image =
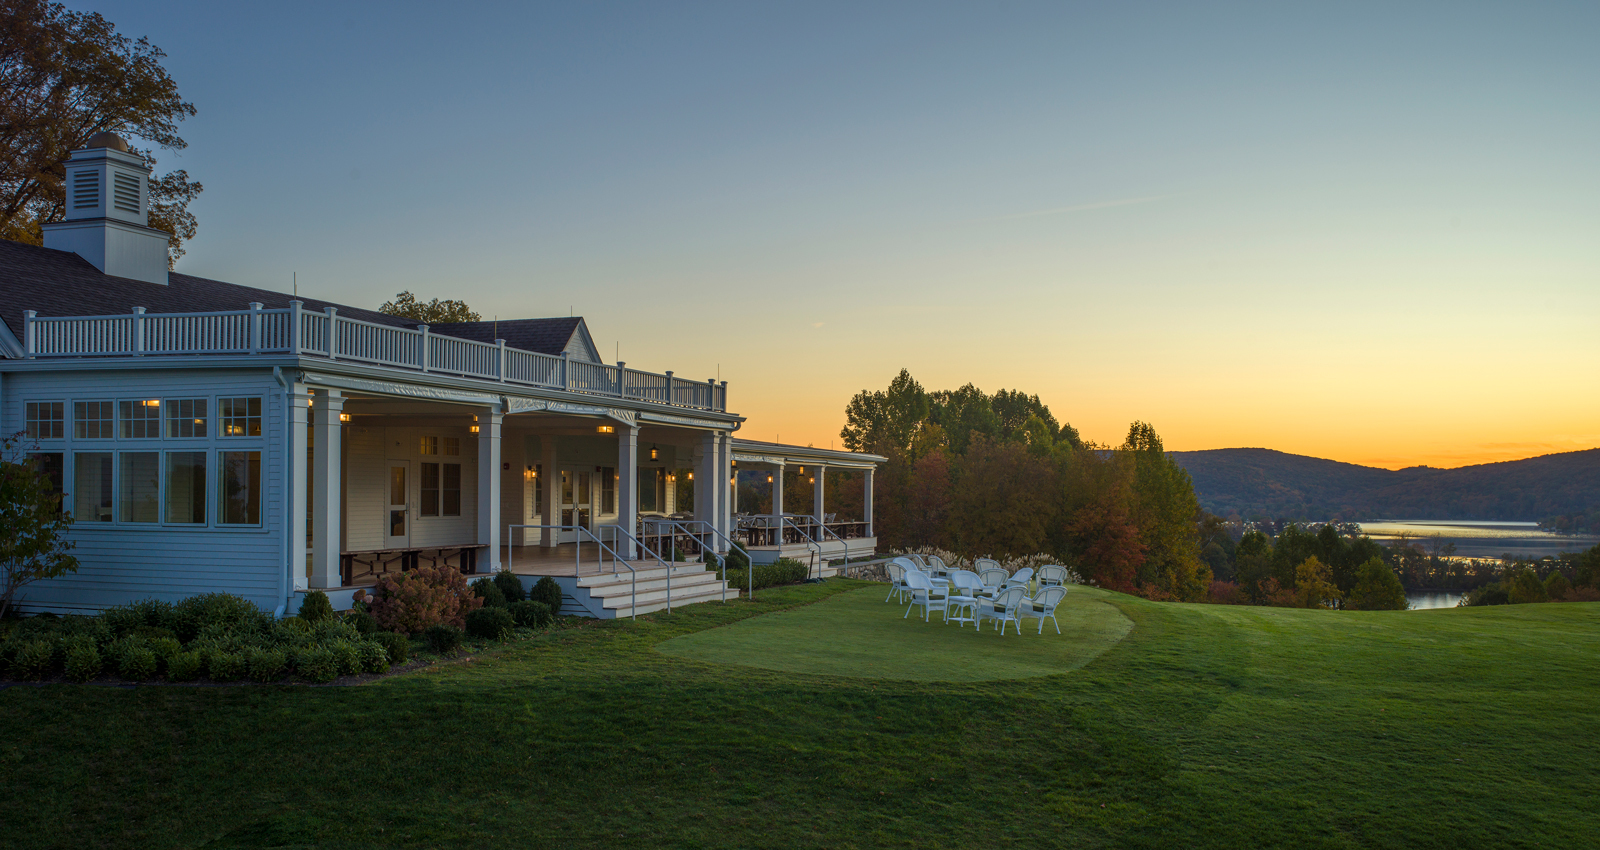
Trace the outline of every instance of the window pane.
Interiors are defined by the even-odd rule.
[[[601,506],[601,514],[608,514],[615,513],[615,492],[616,478],[615,469],[611,467],[602,467],[600,474]]]
[[[119,416],[121,424],[121,437],[133,439],[156,438],[160,437],[160,400],[156,399],[133,401],[120,401]]]
[[[420,445],[419,450],[421,455],[428,456],[437,455],[439,452],[439,437],[435,436],[424,436],[420,438]]]
[[[167,418],[168,423],[167,438],[202,438],[207,436],[207,399],[173,399],[167,401]]]
[[[206,522],[206,452],[167,452],[166,522],[202,524]]]
[[[75,437],[81,439],[110,439],[114,437],[113,425],[114,407],[112,401],[80,401],[74,403],[74,427]]]
[[[440,503],[440,478],[439,463],[422,463],[420,470],[421,477],[420,481],[421,494],[420,515],[425,516],[438,516]]]
[[[258,397],[242,397],[218,399],[218,413],[221,418],[220,429],[221,435],[227,437],[252,437],[261,435],[261,409],[262,399]]]
[[[31,453],[31,458],[37,471],[49,482],[49,492],[57,498],[57,514],[61,511],[60,497],[64,495],[64,453],[57,452]]]
[[[64,416],[65,402],[27,402],[26,407],[26,436],[35,439],[59,439],[65,437]]]
[[[261,482],[260,477],[261,451],[238,451],[220,453],[221,478],[222,522],[228,524],[259,525],[261,520],[260,515]]]
[[[461,469],[460,464],[443,464],[443,514],[447,516],[461,516],[461,491],[460,487]]]
[[[120,454],[119,484],[118,488],[119,520],[123,522],[152,523],[159,521],[159,452],[125,452]]]
[[[459,456],[460,452],[460,441],[458,437],[443,437],[443,453],[447,456]]]
[[[657,480],[660,469],[650,468],[643,468],[638,470],[638,510],[642,512],[652,512],[657,511]]]
[[[406,467],[398,466],[391,468],[390,505],[407,505],[406,480]]]
[[[74,494],[74,516],[77,522],[110,522],[113,518],[112,508],[113,486],[113,455],[108,452],[75,453]]]

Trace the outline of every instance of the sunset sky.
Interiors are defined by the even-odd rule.
[[[829,445],[854,392],[881,388],[904,366],[929,390],[973,384],[1035,392],[1088,439],[1119,443],[1132,419],[1151,421],[1172,450],[1257,446],[1377,466],[1456,466],[1600,446],[1600,4],[1346,3],[1289,9],[1283,4],[651,4],[72,3],[164,48],[168,68],[200,113],[181,127],[189,149],[161,154],[157,172],[180,166],[205,184],[198,235],[178,270],[245,284],[303,292],[372,308],[401,290],[466,300],[487,318],[583,314],[606,357],[699,380],[720,374],[751,438]]]

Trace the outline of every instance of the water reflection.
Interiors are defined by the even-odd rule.
[[[1456,607],[1464,594],[1459,592],[1449,591],[1409,591],[1405,594],[1411,610],[1420,610]]]
[[[1453,554],[1458,557],[1497,558],[1504,554],[1533,558],[1551,556],[1566,552],[1578,552],[1595,545],[1600,539],[1592,535],[1561,535],[1539,529],[1536,523],[1527,522],[1429,521],[1407,520],[1359,522],[1363,533],[1382,543],[1391,544],[1404,537],[1432,552],[1437,547],[1454,546]]]

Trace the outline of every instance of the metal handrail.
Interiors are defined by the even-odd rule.
[[[721,569],[722,595],[722,601],[726,603],[727,578],[726,573],[726,557],[698,539],[703,553],[708,552],[716,558]],[[693,537],[702,532],[695,532],[688,529],[682,521],[657,519],[653,518],[649,521],[659,526],[664,525],[678,528],[685,534]],[[704,525],[711,533],[721,537],[732,546],[733,542],[712,524],[703,520],[691,520],[690,523]],[[753,569],[748,569],[747,573],[750,578],[750,587],[748,591],[753,599]]]
[[[818,580],[821,580],[821,570],[824,559],[820,543],[796,523],[786,514],[753,514],[748,518],[757,519],[779,519],[778,532],[778,544],[780,551],[783,543],[782,536],[782,531],[785,526],[792,527],[809,544],[815,548],[815,561],[818,565]],[[813,519],[810,515],[800,515]],[[808,581],[811,573],[808,568]],[[770,528],[768,525],[762,528]]]
[[[810,518],[814,520],[817,527],[821,528],[824,533],[831,535],[843,545],[844,549],[844,563],[846,571],[848,571],[850,562],[849,545],[846,539],[840,536],[827,527],[826,523],[820,518],[815,515],[810,515]]]
[[[671,584],[673,567],[671,563],[667,562],[654,550],[644,544],[630,532],[618,525],[601,526],[601,530],[611,529],[614,533],[624,535],[642,551],[647,553],[665,568],[667,585],[666,590],[666,611],[671,614]]]
[[[506,571],[512,571],[512,561],[515,547],[509,543],[513,538],[510,529],[521,528],[534,528],[542,530],[578,531],[589,536],[602,551],[601,557],[597,558],[597,564],[604,566],[603,552],[610,552],[613,558],[613,574],[616,574],[616,566],[619,560],[617,553],[586,527],[575,525],[552,525],[508,524]],[[630,570],[630,618],[636,619],[637,593],[637,570],[622,559],[622,565]],[[581,539],[575,546],[575,557],[574,574],[575,580],[581,576]],[[670,569],[669,572],[669,595],[668,602],[670,611]]]

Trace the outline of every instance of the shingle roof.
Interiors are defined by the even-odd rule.
[[[0,316],[17,339],[23,339],[23,311],[32,309],[40,316],[126,315],[139,306],[151,313],[211,312],[247,309],[250,302],[259,302],[269,309],[287,308],[294,295],[171,272],[167,286],[106,275],[75,253],[0,240]],[[509,320],[498,322],[500,335],[510,347],[550,354],[560,354],[583,319],[573,318]],[[400,327],[415,328],[418,321],[302,296],[304,309],[319,312],[334,306],[341,316]],[[434,333],[490,342],[496,337],[493,322],[473,322],[431,326]]]

